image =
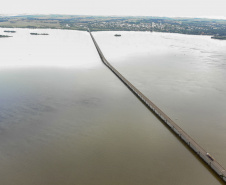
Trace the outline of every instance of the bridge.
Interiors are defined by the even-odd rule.
[[[104,64],[131,90],[132,94],[133,93],[162,121],[166,125],[185,143],[206,163],[214,172],[226,182],[226,170],[215,160],[213,156],[212,156],[206,151],[198,144],[182,129],[172,120],[161,110],[151,101],[143,94],[133,85],[124,77],[107,61],[98,45],[91,32],[88,30],[101,59]]]

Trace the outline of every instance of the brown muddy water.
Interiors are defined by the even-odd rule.
[[[51,184],[60,185],[116,185],[125,185],[156,184],[160,185],[171,184],[185,185],[196,184],[224,184],[210,172],[203,163],[199,160],[121,83],[101,62],[88,33],[84,32],[57,30],[45,30],[50,36],[31,36],[28,29],[17,29],[17,35],[12,38],[1,40],[0,47],[3,53],[0,57],[0,168],[0,185],[47,185]],[[135,85],[143,91],[149,91],[142,82],[142,78]],[[115,62],[125,72],[125,76],[129,76],[130,69],[119,63]],[[166,105],[166,110],[170,109],[169,105]],[[136,75],[134,79],[140,77]],[[152,91],[157,94],[157,90]],[[134,64],[135,68],[139,65]]]

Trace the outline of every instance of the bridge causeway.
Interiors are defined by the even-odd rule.
[[[175,134],[185,143],[211,168],[214,172],[226,182],[226,170],[208,153],[198,144],[182,129],[172,120],[161,110],[151,101],[142,93],[134,86],[124,77],[107,61],[98,45],[91,32],[88,30],[101,59],[104,64],[122,81],[139,99],[164,123],[169,127],[170,127]]]

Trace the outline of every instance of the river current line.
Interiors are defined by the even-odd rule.
[[[170,127],[175,134],[179,136],[179,138],[191,148],[212,170],[220,177],[221,177],[224,182],[226,182],[226,170],[207,152],[198,144],[183,130],[173,121],[161,110],[151,101],[134,86],[124,77],[107,61],[99,47],[91,32],[88,30],[100,57],[103,63],[121,80],[138,98],[164,123],[169,127]]]

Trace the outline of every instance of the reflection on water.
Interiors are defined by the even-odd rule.
[[[18,29],[18,35],[11,40],[4,40],[4,44],[11,45],[24,37],[23,47],[28,48],[36,42],[41,46],[51,45],[56,49],[61,47],[61,54],[55,53],[50,49],[51,54],[47,54],[43,49],[36,51],[30,50],[30,54],[43,60],[40,64],[31,57],[21,55],[21,63],[15,66],[19,53],[15,51],[20,47],[12,46],[11,51],[1,43],[0,48],[3,53],[14,53],[13,57],[4,55],[4,60],[0,60],[1,69],[0,74],[0,100],[1,104],[0,111],[0,184],[9,185],[13,184],[22,185],[41,184],[45,185],[54,184],[64,185],[79,184],[86,185],[127,184],[131,185],[150,184],[220,184],[217,178],[213,176],[203,164],[160,122],[136,98],[101,62],[88,33],[56,30],[50,30],[52,39],[39,40],[27,34],[29,30]],[[61,45],[66,43],[77,50],[64,51]],[[25,58],[28,57],[32,65],[26,65]],[[61,57],[65,51],[72,57]],[[83,39],[74,41],[83,34]],[[81,57],[81,53],[90,53],[85,55]],[[54,60],[58,61],[55,67]],[[70,61],[70,69],[68,65]]]

